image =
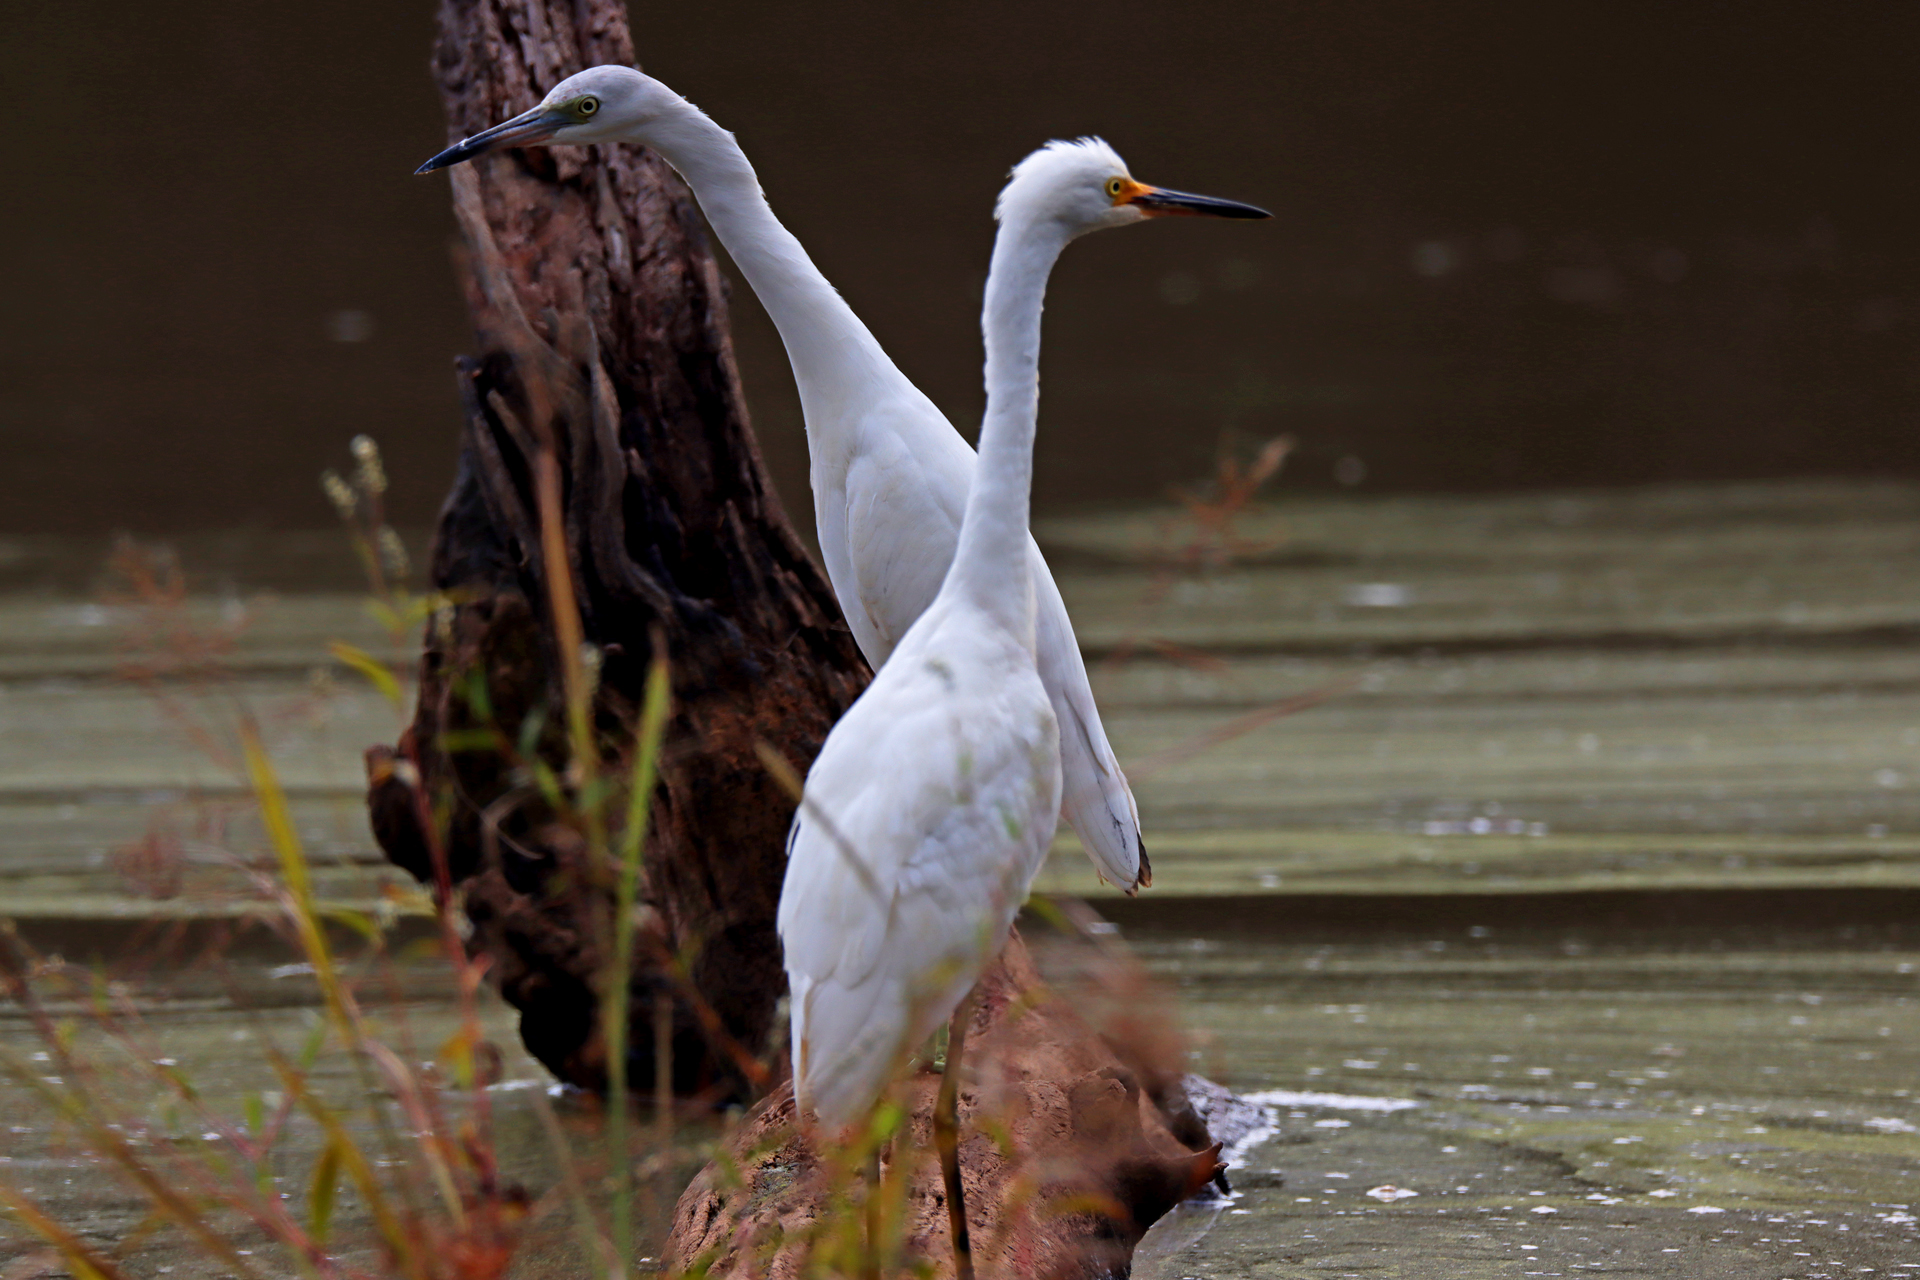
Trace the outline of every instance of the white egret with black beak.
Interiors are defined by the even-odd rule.
[[[826,570],[857,642],[876,670],[885,665],[912,624],[930,606],[952,562],[977,456],[929,399],[906,378],[769,207],[753,169],[732,135],[672,89],[632,68],[608,65],[586,70],[561,82],[535,108],[451,147],[422,166],[421,172],[443,168],[504,147],[629,142],[648,145],[684,177],[715,231],[774,322],[789,353],[805,416],[818,533]],[[1037,546],[1028,537],[1022,555],[1034,598],[1038,669],[1059,723],[1063,778],[1061,809],[1102,878],[1130,893],[1152,881],[1132,793],[1105,734],[1065,605]],[[1000,589],[1022,597],[1021,572],[1009,571]],[[1140,210],[1157,197],[1140,195]]]

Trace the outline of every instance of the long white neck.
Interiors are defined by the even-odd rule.
[[[978,464],[968,497],[956,553],[943,591],[958,591],[1032,648],[1034,641],[1034,609],[1028,565],[1029,509],[1038,401],[1038,365],[1044,292],[1052,266],[1070,237],[1054,219],[1024,219],[1002,223],[995,241],[983,310],[987,402],[979,444]]]
[[[811,448],[817,450],[830,442],[814,439],[815,422],[832,423],[852,403],[871,397],[876,379],[906,381],[871,334],[768,206],[752,167],[734,137],[689,102],[679,99],[671,110],[657,117],[630,139],[654,148],[686,180],[712,227],[776,325],[787,350],[807,417]]]

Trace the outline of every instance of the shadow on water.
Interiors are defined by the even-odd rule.
[[[1101,901],[1102,913],[1136,937],[1172,935],[1258,938],[1295,943],[1342,940],[1386,942],[1405,937],[1498,940],[1505,945],[1536,946],[1567,938],[1592,945],[1628,948],[1650,945],[1684,948],[1910,946],[1920,941],[1920,888],[1763,888],[1729,887],[1714,889],[1551,892],[1338,893],[1199,897],[1155,896]]]

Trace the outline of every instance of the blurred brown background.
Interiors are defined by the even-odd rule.
[[[643,64],[737,131],[780,212],[906,370],[971,434],[979,405],[976,310],[996,188],[1009,164],[1047,137],[1099,132],[1144,180],[1261,202],[1278,216],[1265,226],[1163,225],[1075,247],[1051,293],[1037,499],[1044,510],[1140,500],[1207,469],[1224,433],[1301,438],[1281,488],[1386,491],[1562,486],[1785,475],[1920,474],[1919,7],[1909,4],[1250,3],[982,3],[940,11],[894,5],[710,0],[633,8]],[[14,532],[319,526],[331,519],[314,479],[363,430],[387,448],[401,522],[428,521],[449,476],[457,422],[449,362],[468,336],[449,266],[445,179],[409,176],[446,139],[425,65],[433,15],[427,0],[281,5],[79,0],[10,9],[0,83],[10,114],[0,206],[0,429],[6,445],[0,528]],[[743,289],[735,321],[760,436],[796,516],[807,512],[804,443],[783,352]]]

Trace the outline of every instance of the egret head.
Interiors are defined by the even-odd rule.
[[[1192,216],[1261,219],[1272,215],[1254,206],[1150,186],[1134,181],[1119,155],[1100,138],[1084,138],[1073,141],[1052,141],[1016,165],[996,207],[996,218],[1003,223],[1018,219],[1055,220],[1073,237],[1094,230],[1165,216]]]
[[[498,149],[552,144],[583,145],[634,136],[678,98],[671,90],[631,67],[603,64],[562,80],[535,108],[468,138],[427,161],[416,173],[424,173],[448,167]]]

